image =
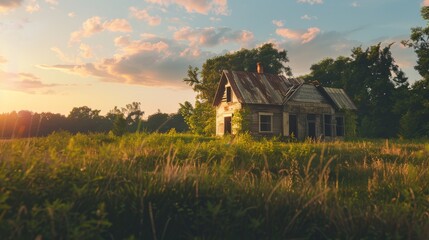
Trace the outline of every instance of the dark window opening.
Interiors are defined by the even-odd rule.
[[[260,117],[260,132],[271,132],[272,130],[272,115],[261,114],[259,117]]]
[[[327,136],[332,136],[332,116],[330,115],[324,115],[324,135]]]
[[[345,134],[344,121],[344,117],[336,117],[336,136],[344,136]]]
[[[298,138],[298,131],[297,120],[297,116],[295,115],[289,115],[289,136],[296,138]]]
[[[231,134],[232,132],[232,125],[231,123],[232,117],[225,117],[224,120],[224,134]]]
[[[228,102],[232,102],[232,96],[231,87],[226,87],[226,101]]]
[[[307,126],[308,134],[307,136],[314,139],[316,138],[316,118],[315,114],[308,114],[307,117]]]

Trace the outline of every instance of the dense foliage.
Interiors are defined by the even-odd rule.
[[[350,57],[339,57],[335,60],[329,58],[311,66],[311,73],[304,78],[307,80],[319,80],[324,87],[337,87],[342,88],[346,91],[358,108],[358,124],[359,128],[357,131],[361,137],[385,138],[397,136],[399,131],[401,112],[401,106],[407,97],[408,91],[408,84],[407,79],[394,60],[390,51],[391,45],[383,47],[379,43],[366,49],[359,47],[353,49]]]
[[[148,119],[143,119],[144,112],[140,110],[140,103],[134,102],[121,109],[116,107],[105,116],[100,116],[100,110],[94,110],[86,106],[73,108],[68,116],[50,113],[35,113],[28,111],[23,111],[0,114],[0,139],[5,138],[16,138],[42,136],[46,136],[54,132],[63,130],[73,133],[106,133],[110,131],[117,135],[121,135],[127,132],[167,132],[171,129],[175,129],[178,132],[183,132],[189,129],[180,113],[173,114],[169,114],[158,112],[148,116]]]
[[[349,57],[341,56],[335,59],[327,58],[311,66],[310,74],[301,77],[310,82],[318,81],[325,87],[343,88],[352,99],[357,106],[357,136],[371,138],[388,138],[400,136],[407,138],[414,138],[429,137],[429,26],[411,28],[410,40],[404,40],[402,44],[415,50],[418,58],[415,68],[424,79],[417,81],[410,87],[408,80],[404,73],[399,67],[391,53],[391,44],[384,46],[380,43],[369,47],[365,49],[360,46],[352,49]],[[195,106],[188,102],[183,103],[180,110],[192,132],[200,134],[214,135],[215,109],[211,106],[220,77],[221,69],[256,72],[257,61],[262,63],[266,73],[291,75],[291,69],[286,65],[289,61],[285,50],[279,51],[271,44],[266,44],[260,47],[250,50],[246,49],[209,59],[203,64],[201,73],[198,68],[189,66],[188,77],[183,80],[190,85],[197,94]],[[421,14],[424,19],[429,21],[429,7],[422,7]]]
[[[245,134],[235,138],[218,139],[173,133],[165,134],[133,134],[120,137],[110,134],[73,135],[63,132],[46,137],[0,141],[0,236],[4,239],[274,239],[297,238],[326,239],[426,239],[429,234],[429,174],[428,169],[429,143],[374,141],[323,143],[284,143],[273,140],[255,141]]]
[[[291,75],[291,69],[286,65],[289,61],[286,50],[279,51],[272,44],[268,43],[254,49],[242,49],[233,53],[229,53],[206,60],[200,72],[198,67],[189,66],[187,77],[183,80],[190,85],[197,94],[196,101],[194,106],[188,102],[183,103],[180,110],[192,132],[200,134],[213,135],[215,131],[215,110],[212,106],[218,85],[221,71],[224,70],[245,71],[256,72],[256,67],[258,62],[262,64],[265,73]]]

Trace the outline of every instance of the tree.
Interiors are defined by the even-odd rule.
[[[401,119],[401,134],[406,137],[410,138],[419,137],[429,137],[429,7],[426,6],[421,8],[421,15],[424,20],[428,21],[426,27],[416,27],[411,29],[410,40],[401,41],[404,45],[414,49],[417,56],[417,65],[414,67],[422,77],[422,79],[414,83],[411,88],[411,92],[409,100],[407,102],[407,111]]]
[[[343,88],[345,84],[345,80],[344,77],[347,70],[348,65],[351,59],[347,57],[340,56],[335,60],[331,58],[327,58],[323,60],[316,64],[313,64],[310,68],[311,74],[304,76],[303,78],[306,82],[311,81],[317,80],[322,86],[329,87]]]
[[[133,102],[130,104],[128,104],[124,107],[120,109],[116,106],[111,110],[107,113],[106,118],[114,125],[113,127],[115,128],[115,124],[119,125],[117,127],[123,128],[124,123],[125,125],[125,131],[133,132],[141,130],[142,118],[145,112],[141,110],[141,103],[139,102]]]
[[[223,70],[248,71],[256,71],[257,62],[261,63],[266,73],[291,75],[291,71],[289,67],[285,65],[288,61],[286,50],[279,51],[271,43],[267,43],[258,48],[249,50],[245,49],[232,53],[227,54],[209,59],[203,64],[201,73],[198,67],[189,66],[187,77],[182,80],[190,85],[197,94],[194,108],[188,101],[181,105],[181,112],[190,129],[195,133],[213,135],[215,131],[215,111],[212,105],[219,81],[221,72]]]
[[[122,108],[122,113],[124,114],[127,124],[135,130],[137,130],[138,125],[139,125],[144,114],[144,111],[141,110],[141,103],[139,102],[132,102],[131,104],[127,104],[125,108]]]
[[[158,112],[149,116],[148,117],[148,118],[145,125],[145,129],[150,132],[165,132],[169,130],[164,127],[166,123],[167,123],[169,119],[169,115],[166,113],[162,113],[159,109]]]
[[[82,132],[100,132],[107,129],[103,128],[104,124],[103,123],[104,118],[99,115],[100,110],[93,110],[85,105],[81,107],[74,107],[71,111],[67,118],[68,120],[68,126],[66,129],[73,133]]]
[[[354,48],[350,57],[340,57],[335,60],[331,59],[326,59],[318,63],[311,66],[311,73],[304,77],[307,81],[312,80],[317,80],[321,82],[323,86],[344,88],[357,106],[358,110],[358,123],[359,127],[358,132],[360,136],[367,137],[391,137],[396,136],[399,130],[400,112],[401,107],[399,105],[408,93],[408,83],[405,75],[395,62],[390,50],[392,44],[382,47],[380,43],[364,49],[361,47]]]
[[[428,21],[426,28],[420,27],[416,27],[411,29],[411,34],[409,40],[401,41],[404,45],[414,49],[414,50],[418,57],[417,64],[415,68],[423,78],[424,80],[429,81],[429,6],[421,7],[421,15],[423,19]]]

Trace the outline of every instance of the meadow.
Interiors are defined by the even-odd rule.
[[[61,132],[40,138],[0,140],[0,239],[259,239],[427,239],[429,232],[429,143],[424,141],[378,140],[360,140],[341,142],[318,142],[289,143],[271,139],[253,139],[249,135],[221,138],[212,138],[172,132],[165,134],[131,134],[119,137],[107,134],[72,134]]]

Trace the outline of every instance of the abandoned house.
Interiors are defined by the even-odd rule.
[[[346,118],[349,112],[355,112],[357,108],[343,89],[323,87],[316,83],[311,84],[299,79],[289,79],[284,76],[264,73],[262,67],[258,63],[257,72],[230,71],[223,70],[213,104],[216,108],[216,135],[235,134],[237,130],[234,126],[234,114],[238,115],[238,111],[246,109],[247,115],[239,114],[247,123],[247,129],[252,135],[267,136],[281,136],[292,137],[302,140],[307,138],[331,140],[344,138],[347,129]]]

